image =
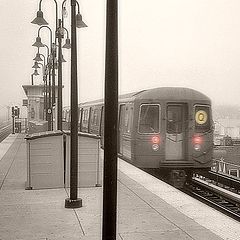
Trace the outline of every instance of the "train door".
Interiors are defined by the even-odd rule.
[[[120,105],[119,114],[119,136],[118,134],[119,140],[119,154],[123,155],[123,140],[124,128],[125,116],[126,110],[126,106],[125,104],[123,105],[124,104]]]
[[[165,156],[166,160],[184,160],[186,154],[187,138],[187,104],[182,104],[168,103],[167,106],[167,120],[166,133],[166,137]]]
[[[129,103],[125,105],[120,105],[119,128],[119,153],[125,158],[129,160],[131,160],[131,137],[132,129],[133,109],[133,105],[130,103]]]

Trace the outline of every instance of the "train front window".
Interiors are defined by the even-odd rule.
[[[167,133],[174,134],[178,134],[182,133],[183,123],[183,119],[182,121],[183,116],[182,111],[182,105],[169,105],[167,108]]]
[[[160,106],[156,104],[142,104],[140,108],[139,123],[139,132],[142,133],[159,133],[159,120]]]
[[[201,133],[209,131],[211,126],[210,118],[210,110],[209,106],[200,105],[196,105],[195,108],[195,131],[199,133]]]

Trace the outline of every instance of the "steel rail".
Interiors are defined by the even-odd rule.
[[[200,200],[229,216],[237,220],[238,221],[240,221],[240,196],[231,192],[227,192],[226,189],[223,189],[212,184],[209,184],[209,182],[202,180],[200,180],[195,178],[190,182],[189,182],[183,190],[183,191],[191,196]]]

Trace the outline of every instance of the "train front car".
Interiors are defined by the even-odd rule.
[[[171,183],[177,187],[182,187],[185,182],[187,177],[191,177],[193,173],[198,173],[204,171],[208,171],[212,165],[213,143],[213,125],[211,109],[211,102],[209,98],[200,92],[186,88],[156,88],[158,89],[146,90],[136,95],[134,100],[135,120],[133,124],[132,135],[132,155],[131,162],[138,167],[145,168],[159,169],[163,174],[167,175]]]

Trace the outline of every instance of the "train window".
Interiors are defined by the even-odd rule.
[[[159,133],[159,124],[160,106],[156,104],[143,104],[140,106],[139,125],[139,132],[142,133]]]
[[[100,118],[99,113],[99,109],[95,108],[97,109],[92,109],[91,112],[91,125],[93,126],[97,126],[99,123],[99,116]]]
[[[80,121],[81,115],[80,117],[81,113],[81,109],[79,107],[78,110],[78,123],[80,123]]]
[[[87,124],[89,115],[89,113],[88,109],[84,109],[83,114],[83,118],[82,122],[83,124]]]
[[[124,132],[125,122],[126,107],[126,105],[121,104],[120,106],[119,115],[120,113],[119,122],[119,130],[120,132]]]
[[[196,105],[195,108],[195,131],[200,133],[209,131],[211,126],[210,125],[210,110],[209,106],[200,105]]]
[[[126,107],[125,120],[125,125],[124,127],[125,131],[123,132],[129,133],[131,132],[133,112],[133,107],[130,105]]]
[[[62,115],[62,121],[65,122],[66,122],[66,110],[63,110]]]
[[[66,120],[67,122],[71,122],[71,117],[70,110],[67,110],[66,113]]]
[[[182,133],[183,125],[183,112],[182,105],[169,105],[167,108],[167,133],[174,134],[178,134]]]
[[[78,122],[80,125],[82,117],[82,113],[83,111],[82,110],[84,109],[80,108],[79,109],[79,115]]]

